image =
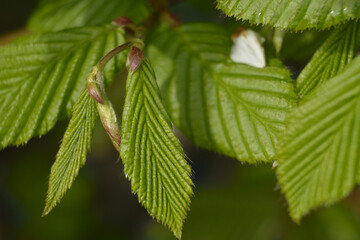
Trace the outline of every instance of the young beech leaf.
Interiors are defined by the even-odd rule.
[[[181,238],[181,231],[184,219],[189,208],[190,198],[193,193],[192,188],[191,169],[186,160],[181,146],[173,131],[172,125],[169,117],[162,103],[160,93],[155,79],[155,75],[149,63],[145,59],[135,72],[129,71],[129,75],[127,80],[125,105],[123,110],[122,127],[121,157],[124,163],[126,176],[130,179],[133,192],[137,194],[140,202],[148,211],[150,215],[169,227],[177,238]]]
[[[259,24],[270,24],[275,27],[286,28],[294,30],[302,30],[310,28],[325,29],[344,22],[351,19],[356,19],[360,17],[360,4],[358,0],[331,0],[327,1],[321,0],[217,0],[218,4],[218,8],[225,12],[229,16],[233,16],[239,19],[248,20],[252,23]]]
[[[85,89],[80,96],[78,100],[74,105],[71,119],[61,144],[60,149],[56,157],[56,160],[51,169],[48,191],[46,201],[46,206],[44,211],[44,215],[48,214],[56,205],[61,199],[72,184],[78,174],[79,170],[85,163],[86,159],[86,155],[90,147],[92,136],[92,132],[95,124],[96,110],[95,102],[88,94],[87,89]]]
[[[296,101],[293,82],[287,69],[274,67],[257,68],[242,64],[232,63],[230,59],[231,40],[221,27],[213,24],[187,24],[178,28],[161,30],[150,41],[148,52],[154,64],[160,88],[165,96],[165,103],[175,125],[191,140],[199,146],[236,158],[241,161],[253,162],[258,161],[271,161],[274,155],[279,133],[285,128],[285,117]]]
[[[280,184],[289,204],[290,214],[297,221],[311,209],[324,204],[330,204],[346,196],[360,180],[360,61],[359,56],[346,67],[342,73],[324,83],[305,97],[300,106],[289,115],[287,128],[281,140],[279,157],[278,176]]]
[[[68,28],[90,25],[94,25],[107,23],[120,16],[127,16],[137,23],[143,20],[148,16],[149,12],[147,5],[147,0],[135,0],[137,1],[129,0],[43,0],[37,9],[31,17],[28,24],[30,29],[34,31],[39,31],[41,32],[62,30]]]
[[[73,104],[78,98],[82,90],[85,86],[86,78],[92,68],[102,56],[112,49],[125,42],[123,30],[110,25],[108,26],[79,28],[53,33],[38,34],[24,37],[6,46],[0,48],[0,149],[10,145],[19,145],[27,142],[31,137],[45,134],[51,129],[59,118],[70,114]],[[105,74],[108,79],[112,79],[114,74],[118,67],[125,66],[125,54],[120,54],[105,67]]]
[[[354,58],[358,32],[360,24],[356,22],[350,22],[342,27],[336,29],[316,52],[311,60],[300,74],[296,82],[299,95],[302,97],[306,95],[316,87],[317,85],[322,83],[336,75],[337,73],[342,71],[346,64],[347,64]]]

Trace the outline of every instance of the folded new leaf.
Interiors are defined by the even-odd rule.
[[[163,105],[159,89],[156,82],[154,73],[148,61],[144,60],[137,68],[129,68],[129,74],[126,86],[126,96],[122,121],[122,132],[121,155],[125,168],[125,175],[130,179],[132,191],[137,194],[140,202],[148,211],[150,215],[170,228],[176,237],[180,238],[183,222],[189,209],[190,199],[193,193],[191,176],[191,169],[186,160],[185,155],[179,142],[174,133],[170,119]]]
[[[78,174],[79,170],[85,163],[86,159],[86,155],[90,147],[94,125],[95,124],[96,110],[95,102],[89,95],[86,88],[74,106],[72,116],[61,144],[60,149],[56,157],[56,160],[51,169],[51,171],[45,209],[43,214],[46,215],[52,210],[61,199],[66,192],[71,187],[73,182]]]

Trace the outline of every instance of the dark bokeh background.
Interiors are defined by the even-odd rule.
[[[68,120],[61,120],[49,134],[39,139],[33,139],[25,146],[19,148],[11,147],[0,152],[0,240],[64,240],[92,239],[167,240],[174,239],[169,231],[152,219],[138,203],[137,198],[131,193],[130,184],[124,177],[122,163],[99,123],[95,130],[92,148],[86,165],[81,171],[72,188],[57,207],[46,217],[41,217],[46,193],[48,176]],[[360,239],[360,191],[356,190],[351,196],[340,203],[329,208],[320,209],[310,214],[298,225],[292,222],[287,213],[286,202],[277,186],[275,175],[270,165],[249,166],[213,153],[199,149],[182,137],[180,138],[194,171],[195,193],[191,206],[191,210],[184,226],[183,240],[217,240],[254,239],[258,240],[303,239]],[[8,1],[2,0],[0,11],[0,42],[24,27],[29,15],[36,5],[36,0],[20,0]],[[304,32],[305,38],[298,38],[298,34],[288,34],[284,44],[286,51],[281,53],[287,61],[288,67],[296,73],[319,44],[318,39],[323,37],[323,33]],[[212,0],[189,0],[185,1],[174,1],[172,8],[183,21],[198,20],[218,21],[219,12],[216,11]],[[122,98],[120,92],[124,84],[118,81],[115,86],[111,88],[114,101],[121,102]],[[299,48],[305,46],[308,51],[301,51],[301,57],[297,53]],[[292,39],[297,39],[302,45],[293,44]]]

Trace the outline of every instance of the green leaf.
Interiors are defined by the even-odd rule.
[[[166,106],[175,125],[191,140],[197,145],[243,161],[253,162],[260,161],[271,161],[274,155],[279,133],[285,128],[285,116],[295,103],[297,97],[294,92],[293,82],[287,69],[274,67],[258,68],[233,63],[229,60],[231,43],[230,39],[220,26],[209,24],[188,24],[173,30],[168,29],[158,32],[154,38],[150,40],[150,46],[148,52],[154,64],[159,84],[164,96]]]
[[[217,0],[218,4],[218,8],[225,12],[226,15],[233,16],[238,19],[248,20],[249,22],[257,24],[269,24],[276,27],[285,28],[295,30],[302,30],[311,28],[322,29],[322,30],[338,24],[341,24],[351,19],[358,19],[360,16],[360,2],[357,0],[333,0],[329,1],[319,0]]]
[[[281,142],[278,173],[279,181],[288,201],[291,216],[297,221],[310,210],[321,205],[330,204],[348,195],[354,186],[360,182],[360,67],[360,57],[358,57],[347,66],[343,72],[317,88],[304,98],[301,105],[289,115],[287,128]]]
[[[149,13],[146,0],[137,0],[135,1],[127,0],[53,0],[43,0],[37,9],[31,17],[28,24],[30,29],[34,31],[46,32],[47,31],[56,31],[74,27],[103,24],[110,22],[117,17],[122,16],[127,16],[137,23],[145,19]]]
[[[302,97],[306,95],[318,85],[333,77],[338,73],[342,71],[346,64],[347,64],[354,58],[356,51],[355,49],[357,41],[357,36],[359,29],[359,24],[355,22],[349,22],[348,24],[335,30],[318,50],[299,76],[296,82],[299,95]]]
[[[127,81],[125,102],[122,123],[122,133],[121,154],[125,167],[125,174],[131,181],[131,187],[133,192],[137,194],[140,202],[148,211],[150,215],[169,227],[177,238],[181,238],[181,231],[184,219],[189,208],[190,198],[193,194],[192,187],[192,181],[190,177],[191,169],[188,164],[181,146],[173,131],[172,125],[169,117],[162,103],[159,90],[155,79],[155,75],[149,63],[145,60],[138,69],[134,73],[130,72]]]
[[[72,184],[78,174],[79,170],[85,163],[86,159],[86,155],[90,147],[92,136],[92,132],[95,124],[96,110],[95,102],[88,94],[86,89],[85,89],[76,103],[73,108],[73,113],[61,144],[59,152],[57,153],[56,160],[51,169],[51,171],[44,215],[46,215],[59,203],[61,199]]]
[[[0,48],[0,149],[10,145],[19,145],[27,142],[31,137],[44,135],[54,126],[57,120],[70,114],[73,105],[86,85],[86,78],[97,61],[109,51],[125,41],[123,30],[110,26],[79,28],[55,33],[37,34],[22,38],[6,46]],[[125,65],[125,55],[122,54],[108,64],[105,72],[108,80],[112,79],[117,68]]]

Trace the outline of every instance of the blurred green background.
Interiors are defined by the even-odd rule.
[[[68,120],[61,120],[49,134],[39,139],[33,139],[25,146],[19,148],[11,147],[0,152],[0,240],[49,240],[110,239],[143,240],[169,240],[174,239],[171,233],[161,225],[152,220],[138,202],[136,196],[131,193],[130,184],[124,177],[122,163],[99,123],[96,127],[91,151],[87,163],[80,173],[72,188],[57,207],[46,217],[41,217],[47,188],[48,176]],[[350,197],[329,208],[323,208],[313,212],[298,225],[291,221],[288,215],[286,202],[276,182],[276,177],[270,165],[251,166],[242,164],[237,161],[195,147],[182,136],[180,138],[194,171],[195,195],[192,200],[191,210],[184,226],[183,240],[233,240],[242,239],[246,240],[309,239],[341,240],[360,239],[360,190],[355,190]],[[323,40],[327,33],[306,32],[302,35],[287,32],[281,55],[290,69],[296,74]],[[224,20],[223,15],[215,10],[214,0],[173,1],[172,10],[184,21],[213,21],[222,22],[230,27],[240,25],[230,20]],[[0,11],[0,40],[5,38],[13,31],[23,28],[29,15],[36,5],[36,0],[2,1]],[[120,104],[123,99],[123,82],[118,81],[112,89],[112,99]],[[299,48],[308,50],[299,52]],[[296,38],[298,44],[293,44]]]

